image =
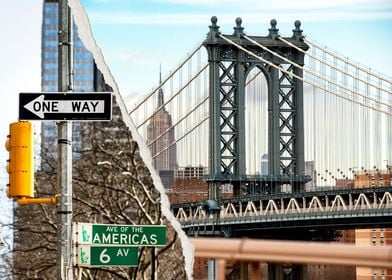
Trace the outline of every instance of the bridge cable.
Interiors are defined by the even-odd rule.
[[[156,111],[154,112],[148,117],[140,124],[137,126],[137,130],[138,129],[143,126],[146,122],[154,116],[163,108],[169,103],[176,97],[187,87],[208,67],[208,64],[205,64],[195,75],[194,77],[183,86],[173,95],[169,98],[166,102],[156,109]],[[148,98],[144,98],[146,99],[141,103],[140,102],[139,106],[145,102]],[[149,98],[151,96],[150,94]]]
[[[169,77],[168,75],[159,85],[155,87],[147,94],[143,97],[143,99],[136,103],[136,105],[132,108],[128,114],[131,115],[135,111],[144,103],[164,84],[178,72],[193,56],[196,53],[201,49],[202,45],[202,43],[201,43],[197,45],[197,47],[189,54],[188,54],[186,58],[178,64],[177,68],[169,73]]]
[[[189,134],[192,132],[203,123],[210,118],[207,116],[204,118],[189,131],[176,140],[164,149],[162,150],[158,153],[152,156],[153,160],[154,159],[167,150],[172,146],[176,144],[184,138]]]
[[[198,104],[190,111],[169,128],[163,132],[149,143],[146,145],[149,147],[157,141],[171,130],[175,128],[177,126],[191,114],[197,110],[197,108],[204,104],[209,98],[209,96],[207,96]],[[260,71],[250,79],[246,84],[247,85],[250,83],[258,76],[263,72],[261,71]],[[155,158],[172,146],[173,145],[170,145],[163,150],[161,151],[157,154],[152,157]],[[205,121],[209,119],[209,115],[199,122],[197,126],[199,126]],[[178,142],[188,134],[190,133],[190,132],[185,135],[184,135],[179,139],[175,142]]]
[[[326,47],[323,48],[321,47],[309,40],[305,39],[304,41],[308,44],[324,52],[325,52],[335,58],[350,65],[351,66],[356,68],[362,71],[363,72],[390,84],[391,84],[391,80],[383,77],[378,74],[373,73],[371,72],[367,69],[351,62],[345,58],[340,57],[338,56],[334,53],[326,49],[328,48]]]
[[[185,114],[187,115],[185,115],[180,119],[173,125],[164,131],[158,136],[149,143],[148,142],[147,146],[151,146],[153,144],[157,141],[172,129],[173,129],[180,123],[184,120],[190,115],[194,112],[209,99],[209,96],[208,96],[204,99],[198,104],[190,111]]]
[[[352,94],[356,94],[363,97],[385,106],[388,108],[392,108],[392,105],[386,104],[380,100],[380,101],[374,99],[355,92],[351,90],[341,86],[332,81],[328,80],[321,76],[313,73],[311,73],[311,74],[336,86],[351,92]],[[301,66],[296,64],[292,62],[286,58],[278,54],[259,44],[250,38],[246,36],[244,36],[247,40],[251,42],[272,54],[282,59],[291,63],[295,66],[305,71],[309,72],[310,71],[306,69]],[[304,53],[306,52],[299,48],[288,42],[287,42],[289,45],[299,50]],[[371,140],[367,140],[367,136],[365,136],[365,140],[363,144],[366,148],[368,146],[366,142]],[[369,82],[368,82],[367,83],[366,92],[369,92],[369,86],[373,85]],[[369,118],[366,117],[366,112],[362,112],[364,113],[363,117],[365,120]],[[332,69],[336,71],[340,70],[336,67],[332,67]],[[377,126],[378,122],[376,120],[373,126]],[[328,141],[325,142],[329,144],[327,145],[332,145],[332,143]],[[380,95],[380,91],[381,87],[377,87],[379,93]],[[378,133],[376,133],[376,140],[377,142]],[[364,123],[365,127],[366,132],[366,128],[367,122]],[[336,58],[334,60],[336,65],[337,60],[336,59]],[[325,155],[329,155],[328,153],[325,152]],[[282,39],[282,41],[286,42],[286,40]],[[368,74],[368,80],[368,81],[370,81],[369,78],[370,79]],[[329,162],[329,156],[328,157],[327,162]],[[327,149],[327,147],[325,144],[325,148]],[[321,64],[324,65],[329,65],[327,64]],[[381,82],[380,79],[379,82]],[[376,146],[379,147],[379,145]],[[358,80],[357,78],[356,81]],[[368,135],[370,134],[365,134]]]
[[[362,97],[383,105],[387,107],[392,108],[392,104],[386,103],[384,103],[384,102],[354,91],[339,84],[333,81],[323,77],[305,68],[298,64],[283,56],[279,54],[260,44],[249,37],[245,35],[244,36],[245,40],[246,39],[257,46],[265,50],[283,60],[306,72],[308,72],[312,75],[320,79],[328,82],[340,88],[350,92],[350,93],[355,94]]]
[[[392,91],[381,87],[370,82],[353,75],[345,70],[339,68],[321,59],[316,56],[309,53],[298,47],[286,40],[281,37],[278,37],[278,39],[290,46],[301,52],[314,59],[346,75],[356,80],[358,80],[364,83],[364,84],[372,86],[374,88],[392,95]],[[346,63],[357,68],[359,68],[352,64],[347,62],[348,61],[342,61]],[[373,76],[380,79],[381,81],[381,78],[379,77]],[[334,58],[338,59],[338,58],[334,56]],[[390,83],[390,81],[387,82]]]
[[[233,45],[254,57],[265,63],[270,66],[279,70],[287,74],[288,75],[293,77],[304,82],[322,90],[328,92],[332,94],[359,105],[388,115],[392,115],[392,113],[372,107],[372,106],[356,101],[332,91],[327,89],[326,88],[316,84],[310,82],[297,75],[290,72],[286,70],[281,67],[279,67],[265,59],[257,55],[241,46],[237,44],[231,40],[220,34],[218,36],[227,42]]]

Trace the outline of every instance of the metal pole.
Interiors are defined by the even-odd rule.
[[[152,247],[151,250],[151,280],[155,280],[155,271],[156,269],[155,264],[156,260],[155,255],[155,247]]]
[[[72,269],[72,181],[72,122],[61,121],[57,123],[58,129],[58,151],[57,182],[60,193],[58,209],[58,223],[57,236],[58,240],[57,255],[57,280],[72,280],[73,276]],[[67,0],[59,0],[59,31],[58,35],[59,40],[58,55],[58,86],[59,92],[67,92],[72,90],[72,46],[71,42],[72,38],[72,25],[71,14]]]
[[[216,279],[216,263],[215,259],[208,259],[208,268],[207,272],[208,274],[207,278],[208,280],[212,280]]]

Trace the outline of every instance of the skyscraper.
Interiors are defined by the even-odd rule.
[[[170,113],[164,108],[164,97],[162,88],[160,88],[158,92],[158,97],[157,112],[151,119],[147,127],[147,146],[148,144],[153,158],[153,164],[160,176],[165,188],[170,188],[173,180],[176,161],[176,147],[174,143],[174,130],[172,127],[172,121]]]
[[[261,175],[269,175],[268,156],[268,154],[263,154],[261,158]]]
[[[41,86],[42,92],[58,92],[58,4],[58,0],[44,0],[43,9],[41,58]],[[85,47],[79,37],[77,28],[73,24],[73,57],[74,91],[79,92],[89,92],[94,91],[97,71],[92,54]],[[57,154],[57,129],[56,124],[52,121],[43,121],[41,125],[41,158],[51,159],[55,159]],[[80,124],[74,121],[73,126],[73,149],[81,148]],[[49,168],[47,160],[41,166],[42,170]]]

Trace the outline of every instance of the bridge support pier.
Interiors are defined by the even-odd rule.
[[[305,265],[282,264],[275,264],[269,263],[268,266],[268,280],[300,280],[307,279],[307,266]]]
[[[282,265],[280,264],[273,264],[269,263],[268,266],[268,280],[283,280],[283,272]]]
[[[213,182],[209,184],[208,193],[208,199],[212,199],[218,201],[220,197],[221,188],[220,184],[216,183],[217,182]]]

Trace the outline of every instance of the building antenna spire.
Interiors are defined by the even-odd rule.
[[[160,62],[159,69],[159,84],[163,83],[162,82],[161,77],[161,64]]]
[[[164,107],[162,106],[164,106],[164,102],[163,89],[160,87],[158,91],[158,108],[161,107],[162,107],[160,111],[164,112],[166,111]],[[160,86],[162,84],[161,75],[161,64],[160,62],[159,73],[159,82]]]

